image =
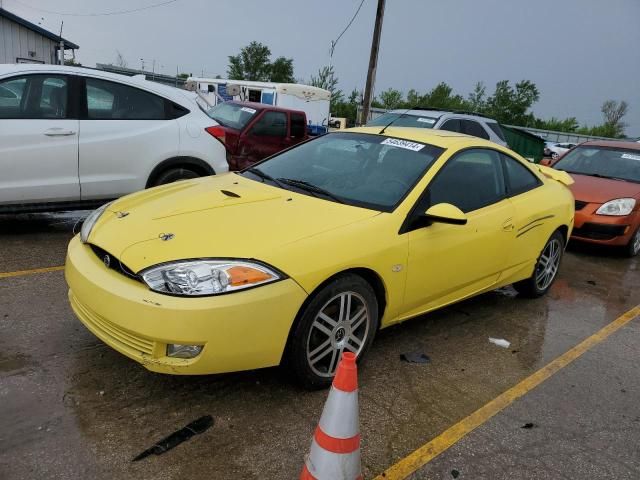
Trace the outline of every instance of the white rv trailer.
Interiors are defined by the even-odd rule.
[[[307,118],[309,133],[313,135],[325,133],[328,129],[329,115],[330,92],[320,88],[302,84],[263,82],[194,77],[189,77],[185,88],[196,91],[212,106],[220,102],[235,100],[262,103],[284,108],[304,111]]]

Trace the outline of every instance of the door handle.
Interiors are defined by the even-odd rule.
[[[515,229],[515,225],[513,224],[513,220],[514,219],[510,218],[503,223],[502,227],[503,231],[509,232],[514,230]]]
[[[44,134],[46,136],[68,136],[75,135],[76,131],[66,129],[57,127],[55,128],[51,128],[45,131]]]

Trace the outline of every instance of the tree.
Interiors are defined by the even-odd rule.
[[[338,104],[342,103],[344,99],[343,92],[337,88],[338,78],[335,76],[333,67],[326,66],[319,69],[317,76],[312,75],[309,85],[327,90],[331,93],[330,109],[332,109]]]
[[[439,84],[426,94],[420,98],[420,105],[423,107],[439,108],[453,110],[469,110],[469,105],[461,95],[455,94],[454,95],[452,87],[444,82],[440,82]]]
[[[286,82],[290,82],[294,80],[293,67],[293,59],[288,59],[284,57],[278,57],[273,64],[270,59],[271,53],[269,47],[253,40],[249,45],[241,49],[238,55],[228,57],[229,63],[227,74],[229,79],[238,80],[263,81]]]
[[[293,69],[293,59],[288,59],[281,56],[276,59],[271,65],[270,77],[270,81],[274,82],[289,83],[294,83],[295,81]]]
[[[475,86],[473,91],[468,96],[468,100],[469,106],[471,111],[478,112],[483,112],[486,108],[486,88],[483,82],[477,82]]]
[[[604,126],[608,127],[613,134],[614,137],[623,137],[626,124],[622,119],[628,111],[628,104],[624,101],[607,100],[603,104],[601,108],[604,118]]]
[[[533,115],[527,112],[530,108],[539,98],[539,92],[536,85],[532,82],[528,80],[523,80],[515,84],[515,89],[510,85],[508,80],[502,80],[497,83],[493,95],[488,98],[486,104],[486,113],[501,123],[512,124],[526,126],[534,121]]]
[[[127,68],[128,64],[122,54],[119,50],[116,50],[116,56],[115,65],[122,68]]]
[[[379,100],[383,108],[388,109],[394,109],[400,107],[403,102],[403,95],[401,91],[392,88],[388,88],[388,89],[380,93],[380,98]]]
[[[177,78],[186,79],[191,76],[193,76],[189,73],[184,72],[177,74]]]

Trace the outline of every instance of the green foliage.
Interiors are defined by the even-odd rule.
[[[390,88],[380,93],[380,101],[382,108],[389,109],[394,109],[400,107],[403,102],[403,95],[401,91],[391,88]]]
[[[256,41],[252,41],[249,45],[241,49],[238,55],[228,56],[229,62],[227,73],[228,79],[238,80],[261,81],[288,82],[294,81],[293,68],[293,59],[287,59],[284,57],[278,57],[272,64],[270,59],[271,55],[270,49],[265,45]]]
[[[186,79],[191,76],[189,73],[184,72],[177,74],[177,77],[182,79]]]
[[[295,81],[293,69],[293,59],[288,59],[281,56],[276,59],[271,65],[270,78],[272,82],[290,83],[294,83]]]
[[[309,84],[313,86],[327,90],[331,93],[330,107],[332,112],[337,105],[344,103],[344,95],[342,91],[337,88],[338,80],[335,75],[333,67],[326,66],[319,69],[317,76],[312,75]]]
[[[487,99],[484,113],[490,116],[501,123],[527,126],[534,121],[533,115],[527,112],[533,104],[539,100],[539,92],[535,84],[527,79],[516,83],[515,89],[510,85],[508,80],[502,80],[497,83],[494,93]]]

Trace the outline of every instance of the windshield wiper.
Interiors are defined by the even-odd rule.
[[[596,178],[601,178],[617,180],[624,181],[630,181],[628,180],[623,178],[611,176],[604,175],[596,173],[584,173],[584,175],[598,177]]]
[[[245,170],[245,171],[249,172],[255,175],[264,180],[270,181],[281,187],[282,187],[282,182],[272,177],[256,167],[251,167]]]
[[[289,185],[314,193],[320,194],[325,196],[339,203],[346,203],[335,195],[327,190],[321,187],[315,185],[309,182],[303,180],[286,178],[278,178],[277,181]]]

